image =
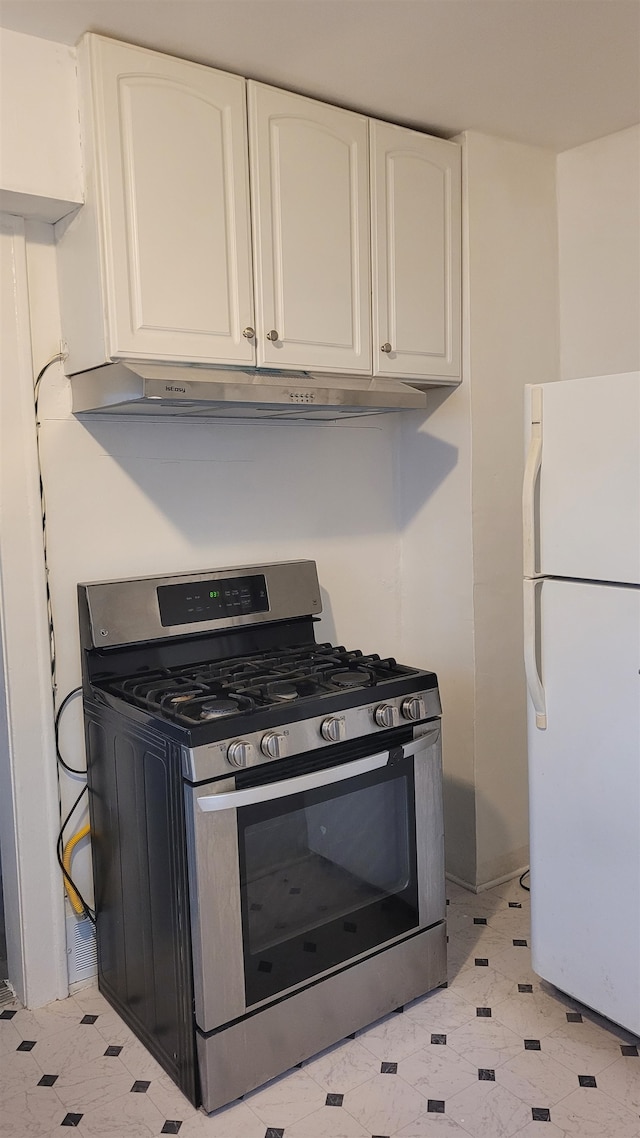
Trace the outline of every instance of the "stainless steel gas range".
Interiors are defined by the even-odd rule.
[[[321,606],[315,562],[299,561],[79,586],[85,718],[101,990],[193,1102],[210,1112],[446,980],[446,950],[439,694],[435,674],[315,640],[313,624]]]

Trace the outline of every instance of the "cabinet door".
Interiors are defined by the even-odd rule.
[[[91,35],[87,39],[92,79],[96,162],[104,279],[108,316],[109,355],[204,362],[254,362],[254,339],[242,335],[253,324],[245,94],[245,81],[238,77]]]
[[[258,364],[279,367],[299,367],[342,372],[371,372],[368,150],[367,120],[362,116],[260,84],[248,82]]]
[[[461,212],[461,154],[459,145],[378,121],[371,121],[372,243],[373,254],[374,374],[428,381],[430,377],[460,377]]]

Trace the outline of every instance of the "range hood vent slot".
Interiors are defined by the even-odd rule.
[[[333,421],[340,418],[426,408],[426,395],[398,380],[352,375],[315,375],[305,372],[279,371],[264,369],[220,369],[196,366],[123,360],[70,376],[74,414],[153,415],[189,417],[286,419]]]

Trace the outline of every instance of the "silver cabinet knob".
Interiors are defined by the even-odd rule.
[[[381,351],[384,353],[389,353],[392,351],[392,347],[390,343],[386,342],[381,345]]]
[[[272,330],[267,333],[266,337],[269,341],[276,342],[279,338],[277,330]]]
[[[344,717],[331,716],[324,720],[321,725],[321,733],[324,739],[330,742],[337,742],[345,739],[346,730]]]
[[[266,757],[273,759],[277,759],[283,756],[286,752],[286,737],[282,734],[275,732],[269,732],[263,736],[260,744],[261,750]]]
[[[255,336],[255,331],[253,327],[249,326],[243,330],[242,334],[244,338],[249,339],[253,339]]]
[[[244,740],[236,740],[229,745],[227,752],[227,757],[230,763],[236,767],[245,767],[254,754],[254,747],[252,743]]]
[[[423,697],[418,696],[408,698],[403,701],[401,708],[403,717],[414,722],[424,718],[426,713],[425,704]]]
[[[393,705],[385,704],[381,704],[375,710],[374,716],[376,724],[381,727],[390,728],[396,726],[399,721],[399,713],[397,708]]]

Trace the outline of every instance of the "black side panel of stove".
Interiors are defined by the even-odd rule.
[[[131,728],[109,710],[85,701],[85,727],[87,746],[90,814],[97,921],[98,978],[100,991],[196,1107],[201,1102],[196,1056],[183,789],[178,751],[173,744],[154,733]]]

